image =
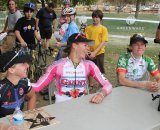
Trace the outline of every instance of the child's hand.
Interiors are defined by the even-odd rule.
[[[56,45],[57,48],[58,46],[60,48],[62,46],[61,42],[56,42],[55,46]]]
[[[27,47],[27,43],[24,42],[19,44],[21,44],[21,47]]]
[[[90,59],[94,59],[96,55],[94,52],[90,52],[89,54],[88,52],[88,56]]]

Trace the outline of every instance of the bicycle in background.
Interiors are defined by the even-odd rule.
[[[47,57],[50,56],[50,53],[48,53],[48,50],[43,49],[41,42],[37,42],[37,44],[35,45],[30,45],[25,48],[20,46],[22,45],[18,44],[20,43],[16,43],[16,46],[14,48],[15,51],[18,51],[20,49],[24,49],[30,51],[31,55],[32,55],[32,59],[28,72],[28,76],[31,81],[36,81],[44,72],[47,66]],[[35,48],[31,50],[29,48]]]

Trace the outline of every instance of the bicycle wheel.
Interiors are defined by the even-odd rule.
[[[32,50],[31,54],[32,52],[32,61],[30,65],[29,70],[28,76],[31,81],[35,81],[36,80],[35,77],[35,73],[36,69],[38,69],[37,63],[37,59],[36,52],[35,50]]]

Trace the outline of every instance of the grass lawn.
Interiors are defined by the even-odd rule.
[[[127,35],[129,36],[133,34],[139,32],[137,33],[142,33],[144,35],[148,37],[154,37],[155,35],[156,30],[158,25],[158,23],[154,23],[140,22],[136,21],[133,25],[128,25],[125,20],[110,20],[106,19],[102,21],[102,24],[107,27],[110,34],[119,35]],[[139,19],[144,20],[148,20],[159,21],[160,19],[160,15],[158,14],[139,14],[138,20]],[[130,16],[134,16],[134,14],[119,14],[113,13],[111,14],[107,13],[109,14],[104,14],[104,17],[119,18],[126,18]],[[90,19],[88,19],[87,22],[88,25],[92,23],[92,20]],[[91,14],[87,15],[89,14],[81,14],[87,16],[91,16]],[[78,21],[77,23],[79,23]]]

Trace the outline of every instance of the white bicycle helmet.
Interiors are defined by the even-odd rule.
[[[69,8],[65,8],[62,13],[62,15],[75,15],[76,13],[76,9],[73,7],[67,7]]]
[[[69,4],[70,5],[71,4],[70,0],[64,0],[63,3],[65,5]]]

